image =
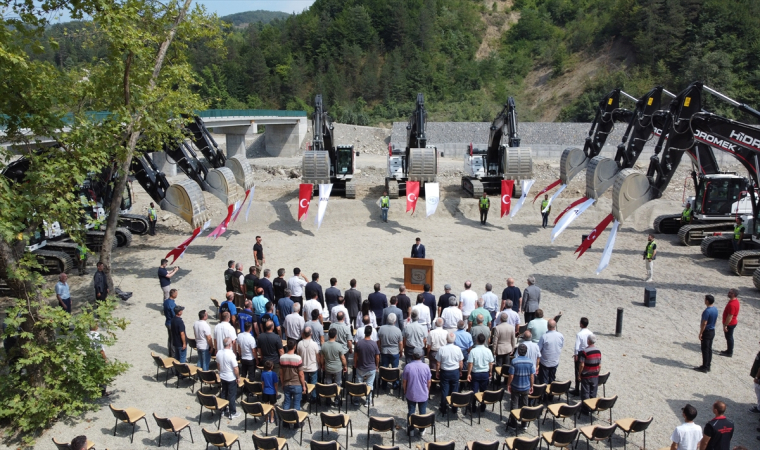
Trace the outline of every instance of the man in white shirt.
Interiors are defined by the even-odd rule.
[[[305,302],[303,306],[303,316],[305,320],[309,320],[311,318],[311,314],[312,310],[316,310],[320,311],[319,321],[322,322],[323,318],[321,314],[322,308],[321,303],[317,300],[318,296],[317,292],[309,291],[312,297]]]
[[[507,322],[509,323],[517,330],[519,329],[519,325],[521,320],[519,314],[512,309],[513,301],[508,299],[504,301],[505,308],[502,313],[507,313]],[[493,326],[498,326],[501,322],[501,313],[495,316],[497,317],[494,319]]]
[[[492,292],[493,287],[491,283],[487,283],[485,287],[486,291],[481,297],[484,301],[484,307],[491,315],[492,321],[494,320],[499,307],[500,301],[498,296]]]
[[[301,272],[300,268],[293,268],[294,276],[287,280],[288,287],[291,292],[291,300],[297,303],[303,304],[304,289],[309,280]]]
[[[588,341],[588,336],[592,334],[591,330],[588,329],[589,319],[583,316],[580,320],[580,330],[576,335],[576,339],[574,347],[575,378],[575,389],[572,394],[579,397],[580,390],[579,365],[580,363],[578,357],[579,353],[585,350],[588,346],[587,339]]]
[[[223,320],[214,327],[214,346],[217,352],[224,348],[223,345],[225,338],[230,338],[234,344],[237,337],[234,327],[229,323],[230,319],[230,313],[226,311],[222,313],[221,320]]]
[[[703,437],[702,428],[693,422],[697,415],[697,410],[692,405],[688,404],[682,409],[682,415],[686,422],[676,427],[671,437],[672,444],[670,450],[697,450],[699,444]]]
[[[198,352],[198,359],[197,366],[205,371],[209,371],[210,359],[210,350],[213,346],[212,333],[207,321],[208,317],[206,310],[202,310],[198,313],[200,319],[193,324],[193,329],[196,342],[196,348]]]
[[[427,305],[424,304],[422,298],[418,298],[417,303],[412,309],[412,311],[417,311],[418,319],[418,323],[422,324],[429,330],[430,330],[432,322],[430,315],[430,310]]]
[[[463,315],[461,311],[458,306],[458,302],[455,296],[449,297],[449,306],[442,311],[441,316],[443,320],[443,328],[447,331],[456,332],[458,322],[463,320]]]
[[[372,326],[372,324],[369,315],[363,315],[362,318],[362,326],[357,327],[357,331],[353,339],[355,344],[360,340],[364,339],[365,337],[363,332],[366,326],[368,325]],[[379,339],[377,332],[373,325],[372,332],[370,338],[372,341],[377,342]]]
[[[435,372],[437,368],[437,354],[439,349],[447,344],[447,338],[449,334],[443,327],[443,318],[438,318],[435,322],[435,328],[430,331],[427,341],[428,345],[428,358],[431,371]]]
[[[476,308],[476,303],[479,297],[471,288],[471,281],[467,280],[464,284],[465,290],[460,293],[460,308],[462,311],[464,317],[469,317],[470,313]]]
[[[236,355],[232,350],[233,339],[228,337],[218,343],[222,346],[222,350],[218,351],[216,357],[217,366],[219,370],[219,375],[221,383],[221,398],[225,399],[229,401],[229,418],[232,419],[239,417],[240,413],[236,412],[236,406],[237,384],[240,378]]]
[[[292,312],[285,317],[284,324],[285,333],[287,341],[297,342],[300,337],[305,325],[305,321],[300,312],[300,304],[294,303],[292,307]]]
[[[345,300],[343,296],[338,296],[338,304],[331,309],[330,314],[330,319],[331,323],[335,323],[337,320],[337,316],[339,312],[343,312],[344,322],[346,325],[350,326],[350,322],[348,310],[345,306]]]
[[[252,328],[252,322],[246,322],[244,332],[241,332],[237,337],[237,346],[239,350],[241,361],[239,370],[241,378],[248,378],[252,381],[254,377],[256,368],[255,352],[256,346],[256,342],[251,332]]]
[[[302,358],[303,370],[305,378],[305,382],[308,384],[317,385],[318,365],[318,357],[320,350],[320,345],[312,339],[312,328],[305,328],[302,333],[303,339],[297,343],[296,353]],[[310,401],[316,400],[316,389],[312,392]]]

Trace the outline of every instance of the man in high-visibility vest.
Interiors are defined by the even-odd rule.
[[[490,199],[488,199],[487,194],[483,192],[482,196],[479,200],[479,204],[480,216],[481,225],[486,225],[486,223],[489,207],[490,209]]]
[[[380,204],[382,216],[382,220],[385,222],[389,221],[388,220],[388,213],[390,202],[389,195],[388,197],[387,191],[384,191],[383,195],[380,200]]]
[[[745,227],[743,224],[743,220],[741,217],[737,217],[735,223],[733,238],[732,242],[733,244],[734,251],[738,251],[742,250],[742,242],[744,238]]]
[[[685,208],[682,212],[681,221],[681,225],[686,225],[691,223],[692,219],[692,209],[691,202],[687,202]]]
[[[78,276],[87,275],[86,267],[88,250],[85,245],[77,244],[78,262]]]
[[[657,247],[653,234],[648,234],[648,242],[643,255],[644,259],[646,263],[647,277],[646,282],[653,282],[653,261],[656,257]]]
[[[548,222],[548,218],[551,210],[551,206],[549,205],[548,194],[547,196],[546,194],[544,199],[541,203],[542,226],[542,227],[546,229]]]
[[[153,202],[151,202],[148,209],[149,233],[153,237],[155,234],[155,228],[157,220],[157,211]]]

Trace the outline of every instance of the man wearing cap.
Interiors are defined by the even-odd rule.
[[[177,357],[180,363],[186,363],[186,357],[187,341],[184,321],[183,321],[182,317],[184,306],[176,305],[173,310],[174,312],[174,317],[172,318],[170,328],[172,340],[172,345],[174,349],[174,353]]]
[[[429,367],[422,362],[423,352],[423,348],[414,348],[409,356],[410,362],[406,364],[402,377],[402,388],[407,400],[408,410],[407,421],[409,421],[409,416],[418,410],[420,414],[426,414],[427,402],[432,379],[432,375]],[[415,431],[408,425],[407,432],[411,437]],[[425,434],[425,429],[421,429],[421,434]]]
[[[425,247],[422,243],[421,245],[421,240],[418,236],[415,241],[416,242],[412,247],[411,254],[411,258],[425,258],[426,254],[425,253]]]
[[[692,421],[697,417],[697,409],[688,403],[682,410],[682,415],[685,421],[684,423],[675,428],[671,436],[672,443],[670,449],[673,450],[697,450],[699,444],[703,437],[702,429]]]
[[[448,308],[450,305],[450,297],[457,297],[450,292],[452,288],[450,284],[444,284],[444,293],[439,297],[437,307],[437,312],[438,316],[441,316],[444,309]]]

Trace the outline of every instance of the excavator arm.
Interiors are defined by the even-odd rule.
[[[198,150],[200,150],[212,168],[216,168],[225,167],[226,158],[223,152],[219,149],[217,144],[206,127],[202,119],[195,115],[190,122],[186,125],[185,130],[186,133]]]

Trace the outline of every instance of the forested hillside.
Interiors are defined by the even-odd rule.
[[[416,92],[424,92],[431,120],[490,121],[508,95],[516,96],[521,120],[590,120],[593,106],[609,89],[620,86],[636,97],[658,83],[675,92],[698,78],[749,105],[760,106],[760,3],[756,0],[526,0],[504,1],[482,0],[317,0],[309,10],[267,23],[253,23],[244,28],[226,28],[226,53],[208,51],[200,41],[189,50],[200,83],[198,89],[213,108],[284,108],[309,110],[315,93],[322,93],[332,115],[340,122],[367,124],[403,119],[411,112]],[[97,48],[78,48],[74,31],[62,36],[60,26],[61,50],[46,54],[65,67],[86,56],[97,56]],[[714,110],[731,115],[722,105],[708,104]]]
[[[256,11],[249,11],[227,15],[221,18],[223,21],[231,24],[236,27],[243,27],[253,23],[259,23],[266,24],[274,20],[286,18],[289,14],[284,12],[276,11],[254,10]]]

